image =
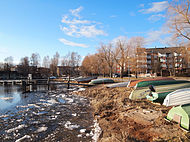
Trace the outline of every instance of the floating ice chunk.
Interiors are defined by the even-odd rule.
[[[3,100],[9,100],[14,98],[12,97],[1,97],[0,99]]]
[[[22,119],[19,119],[15,121],[20,122],[24,120]]]
[[[47,102],[53,104],[57,103],[58,102],[54,99],[50,99],[52,100],[47,100]]]
[[[71,98],[66,98],[65,100],[69,103],[73,103],[75,101]]]
[[[77,137],[82,137],[82,134],[78,134],[80,135],[77,135]]]
[[[21,138],[15,141],[15,142],[19,142],[25,139],[27,139],[32,138],[28,135],[26,135]]]
[[[4,118],[10,116],[8,115],[1,115],[0,118]]]
[[[12,132],[23,128],[27,126],[25,124],[21,124],[23,125],[20,125],[16,127],[5,131],[7,133],[11,133]]]
[[[61,112],[56,112],[57,115],[61,114],[59,113]]]
[[[85,133],[86,129],[82,129],[81,128],[80,133]]]
[[[76,129],[80,127],[79,125],[75,124],[73,124],[69,121],[67,121],[64,126],[66,126],[64,127],[70,130]]]
[[[75,113],[73,114],[71,115],[73,116],[77,116],[77,114]]]
[[[28,108],[28,106],[15,106],[18,108]]]
[[[39,108],[41,107],[35,104],[28,104],[28,106],[33,106],[37,108]]]
[[[48,127],[41,127],[36,130],[37,133],[41,132],[46,131]]]

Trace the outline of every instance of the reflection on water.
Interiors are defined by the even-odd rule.
[[[21,87],[17,86],[7,85],[5,86],[0,86],[0,110],[3,110],[7,108],[13,107],[21,100],[21,96],[20,96],[22,92],[22,91]]]
[[[16,85],[6,85],[4,86],[0,86],[0,111],[9,110],[10,110],[17,105],[22,103],[23,104],[27,103],[29,101],[26,99],[27,95],[23,94],[24,89],[25,90],[22,86]],[[42,85],[37,85],[39,86],[34,85],[32,86],[28,86],[26,87],[30,87],[32,91],[46,91],[48,90],[48,86]],[[57,87],[55,86],[49,86],[49,89],[52,90],[56,90]]]

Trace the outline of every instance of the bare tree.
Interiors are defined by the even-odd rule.
[[[43,59],[43,65],[45,68],[49,68],[50,66],[50,60],[49,56],[45,56]]]
[[[113,73],[113,69],[115,61],[114,59],[113,48],[112,44],[111,43],[108,45],[101,44],[101,46],[98,50],[99,54],[96,54],[106,62],[108,67],[109,67],[109,76],[112,77]]]
[[[123,77],[125,69],[125,65],[127,60],[127,58],[129,55],[129,45],[128,47],[127,42],[128,41],[119,39],[116,43],[116,47],[115,51],[113,55],[114,55],[114,60],[115,58],[116,63],[120,68],[121,77]]]
[[[19,73],[20,73],[24,76],[27,76],[29,72],[30,67],[29,66],[29,62],[30,62],[28,57],[27,56],[20,59],[20,65],[18,69]]]
[[[50,69],[53,75],[56,76],[57,76],[57,67],[59,63],[59,58],[60,56],[58,52],[56,52],[56,53],[51,60],[50,67]]]
[[[4,59],[4,69],[7,73],[8,71],[9,77],[10,80],[10,74],[11,68],[13,65],[13,58],[14,57],[10,56]]]
[[[129,40],[128,45],[128,57],[126,65],[130,66],[130,70],[134,72],[136,75],[137,78],[137,74],[141,72],[146,72],[147,66],[146,68],[147,63],[146,60],[146,55],[145,48],[143,48],[145,44],[145,39],[143,37],[139,37],[140,36],[136,37],[133,37]]]
[[[4,70],[8,71],[9,70],[10,72],[10,69],[13,65],[13,58],[14,57],[10,56],[4,59]]]
[[[40,55],[37,53],[32,53],[31,57],[30,58],[31,66],[39,66],[40,64]]]
[[[188,41],[190,40],[190,10],[189,12],[190,1],[188,0],[173,0],[170,4],[168,10],[167,17],[168,17],[167,21],[167,25],[168,25],[170,29],[170,33],[172,33],[173,37],[173,38],[178,39],[179,42],[183,42]]]

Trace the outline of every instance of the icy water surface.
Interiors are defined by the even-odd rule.
[[[92,137],[94,136],[94,123],[89,102],[87,98],[77,96],[73,94],[74,89],[77,92],[77,88],[72,89],[69,91],[65,88],[61,88],[56,91],[38,92],[23,94],[18,89],[13,87],[15,90],[15,92],[9,93],[6,95],[2,95],[2,89],[1,92],[0,98],[2,98],[0,104],[1,109],[0,114],[0,141],[8,141],[6,142],[14,141],[18,142],[33,141],[45,141],[53,142],[62,141],[67,142],[88,141],[86,142],[92,141]]]

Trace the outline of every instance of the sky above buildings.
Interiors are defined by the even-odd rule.
[[[0,0],[0,62],[3,62],[6,57],[11,56],[14,58],[14,62],[18,63],[22,57],[28,56],[30,57],[32,53],[39,53],[42,61],[44,56],[48,55],[51,57],[58,51],[61,57],[65,55],[69,52],[78,52],[83,57],[89,54],[95,53],[101,42],[106,43],[110,42],[119,37],[127,37],[128,39],[135,36],[143,36],[146,40],[146,47],[159,47],[168,46],[167,30],[163,28],[166,18],[165,14],[169,1],[157,0]]]

